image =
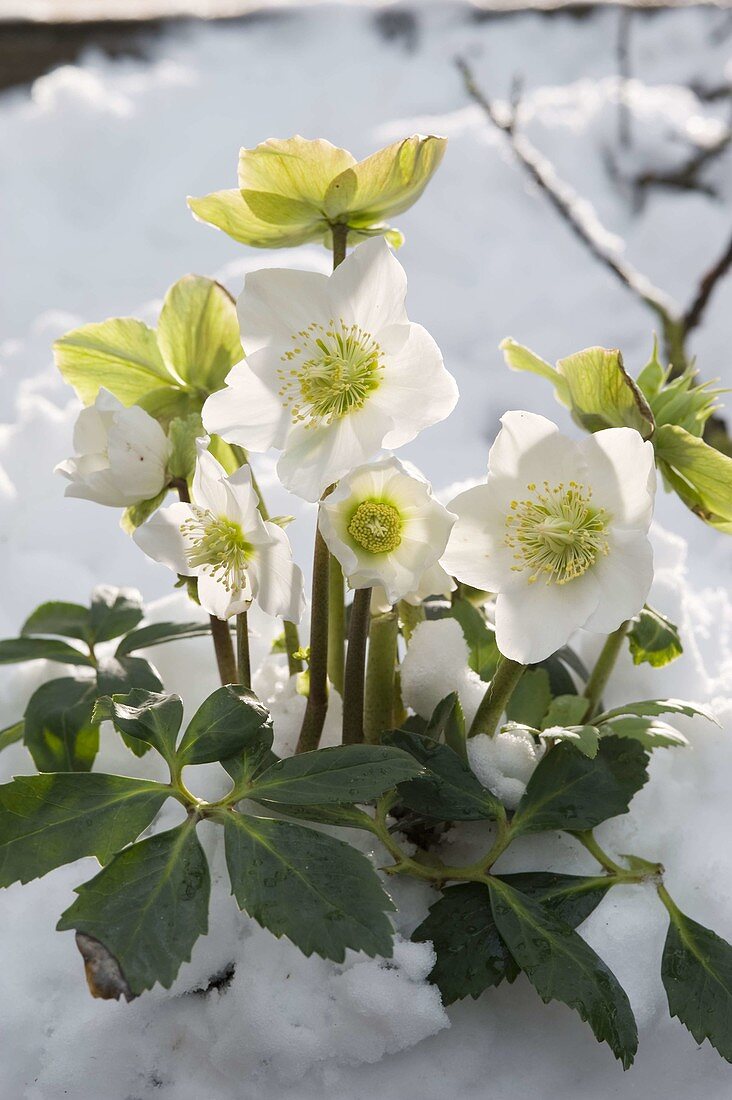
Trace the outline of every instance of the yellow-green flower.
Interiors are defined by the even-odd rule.
[[[252,149],[241,149],[239,161],[238,187],[187,200],[196,218],[218,228],[241,243],[262,248],[289,247],[316,240],[331,247],[333,225],[347,225],[349,245],[369,237],[383,235],[396,248],[404,241],[401,233],[389,225],[386,220],[408,209],[421,195],[443,157],[447,139],[434,136],[414,135],[386,147],[361,161],[323,139],[309,140],[297,135],[288,139],[270,139]]]

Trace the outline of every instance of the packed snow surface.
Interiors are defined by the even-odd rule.
[[[551,359],[594,343],[621,347],[631,371],[641,367],[650,349],[652,317],[584,248],[517,168],[504,142],[466,95],[453,57],[466,55],[486,93],[507,101],[514,77],[521,78],[520,126],[579,197],[578,213],[663,290],[684,305],[727,241],[730,160],[724,153],[702,171],[704,190],[638,189],[629,181],[651,170],[668,172],[721,140],[729,101],[701,97],[689,89],[722,87],[731,77],[729,12],[699,9],[633,17],[629,84],[617,79],[618,12],[478,19],[468,7],[429,6],[412,13],[311,9],[226,27],[200,26],[158,40],[147,62],[86,57],[0,99],[2,148],[0,245],[5,275],[0,304],[0,559],[3,579],[0,634],[12,636],[27,613],[44,598],[85,599],[96,582],[138,585],[153,606],[151,618],[191,617],[182,595],[169,596],[169,573],[146,559],[118,527],[115,511],[63,497],[63,484],[50,471],[68,453],[78,405],[51,366],[50,341],[74,324],[130,313],[154,321],[166,286],[190,270],[219,277],[236,294],[246,272],[263,265],[294,265],[327,271],[329,257],[315,246],[278,254],[250,252],[190,218],[184,198],[234,184],[238,146],[293,133],[326,137],[361,154],[414,131],[444,133],[451,139],[444,164],[418,207],[398,219],[408,238],[400,256],[410,276],[409,314],[434,334],[463,393],[457,412],[405,450],[448,500],[451,484],[482,476],[501,412],[516,406],[544,413],[573,430],[544,383],[506,371],[496,345],[508,333]],[[638,1064],[626,1075],[570,1009],[541,1003],[525,979],[444,1011],[428,977],[432,947],[407,941],[431,899],[427,887],[409,881],[389,883],[399,905],[397,942],[390,962],[351,955],[342,966],[303,956],[241,915],[229,897],[215,835],[205,835],[215,880],[210,929],[170,992],[156,990],[128,1006],[91,1000],[71,934],[53,931],[75,885],[94,872],[91,859],[1,896],[4,960],[0,984],[0,1094],[10,1100],[194,1100],[373,1100],[489,1100],[729,1098],[732,1070],[668,1017],[658,971],[665,917],[650,889],[615,889],[582,928],[629,992],[642,1033]],[[608,701],[668,695],[712,703],[723,728],[684,720],[691,748],[659,751],[631,814],[606,824],[600,837],[615,852],[633,851],[666,864],[670,891],[688,914],[732,940],[729,792],[732,781],[732,614],[729,601],[730,545],[662,495],[653,534],[658,568],[652,602],[679,624],[686,648],[683,658],[660,672],[621,661]],[[414,708],[426,714],[439,698],[438,667],[458,685],[467,712],[477,705],[477,686],[465,669],[465,647],[455,624],[443,623],[439,647],[416,635],[407,679]],[[216,684],[207,641],[201,638],[151,652],[169,689],[181,691],[190,712]],[[732,384],[728,352],[732,278],[720,286],[691,345],[704,376]],[[277,656],[259,668],[255,687],[273,709],[279,750],[291,750],[304,703]],[[595,864],[566,837],[551,835],[521,841],[503,858],[503,868],[594,872]],[[256,464],[272,513],[297,515],[289,531],[300,562],[309,560],[313,511],[277,488],[270,456]],[[18,718],[32,689],[57,670],[37,665],[3,670],[0,726]],[[475,745],[475,771],[525,783],[529,764],[510,751],[493,761]],[[108,733],[97,767],[141,775],[155,765],[136,760]],[[448,836],[454,860],[486,841],[479,826],[466,826]],[[3,778],[32,767],[17,745],[0,756]],[[223,790],[222,772],[211,765],[195,777],[202,794]],[[272,625],[255,615],[257,665],[268,653]],[[590,660],[599,643],[588,634],[579,643]],[[333,711],[324,741],[336,740],[339,714]]]

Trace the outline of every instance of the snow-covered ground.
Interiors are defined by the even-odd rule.
[[[51,366],[50,341],[73,324],[129,313],[153,319],[167,285],[189,270],[216,276],[237,293],[245,271],[267,264],[328,268],[327,254],[313,247],[276,254],[249,252],[191,218],[184,198],[233,184],[238,146],[296,132],[328,138],[361,154],[416,130],[444,133],[451,139],[444,164],[420,204],[398,221],[408,239],[400,255],[410,278],[409,315],[433,332],[462,391],[457,413],[404,450],[440,488],[482,473],[500,413],[517,405],[567,421],[545,384],[506,371],[496,345],[508,333],[551,359],[595,343],[621,347],[632,371],[646,361],[653,325],[649,313],[586,252],[520,172],[501,138],[467,97],[453,57],[466,55],[488,94],[507,98],[514,76],[523,80],[521,119],[526,133],[624,245],[626,257],[683,305],[728,239],[731,180],[729,152],[705,172],[717,195],[653,189],[637,212],[620,177],[683,163],[693,143],[714,142],[727,120],[729,100],[703,102],[687,85],[720,86],[732,77],[730,13],[704,9],[634,16],[631,35],[631,148],[618,151],[617,11],[587,17],[522,15],[479,21],[468,7],[432,5],[388,21],[365,9],[309,9],[233,27],[200,26],[160,40],[152,63],[87,58],[0,98],[2,291],[0,305],[0,635],[9,636],[42,598],[84,599],[98,581],[138,585],[149,600],[167,596],[170,575],[142,556],[117,526],[115,512],[63,497],[63,485],[50,471],[68,453],[76,403]],[[0,993],[0,1095],[8,1100],[140,1100],[208,1096],[215,1100],[367,1100],[610,1098],[730,1097],[732,1069],[667,1018],[658,969],[664,921],[653,895],[616,889],[582,929],[627,987],[642,1029],[637,1066],[626,1075],[568,1009],[542,1005],[524,980],[445,1011],[428,983],[430,948],[404,942],[389,965],[353,957],[342,967],[303,957],[237,913],[219,876],[209,933],[170,993],[155,992],[128,1006],[90,1000],[72,935],[52,930],[75,885],[91,874],[91,860],[0,897],[4,948]],[[655,604],[682,626],[686,655],[662,673],[621,667],[615,690],[635,699],[663,693],[713,701],[729,732],[689,725],[692,750],[658,752],[651,784],[637,797],[632,814],[604,830],[617,851],[637,850],[667,865],[671,892],[688,913],[732,940],[729,790],[732,779],[732,613],[728,594],[732,545],[688,515],[675,498],[659,498]],[[732,384],[728,347],[732,284],[721,284],[691,345],[704,376]],[[209,656],[204,641],[191,641],[154,654],[166,684],[192,707],[215,685],[199,673]],[[257,467],[274,512],[298,515],[289,531],[301,563],[309,559],[313,512],[276,487],[268,458]],[[565,840],[547,837],[518,850],[514,864],[590,869]],[[18,717],[31,688],[50,672],[36,666],[3,672],[0,726]],[[427,899],[421,885],[397,885],[404,938],[421,918]],[[97,766],[140,772],[143,766],[109,737]],[[234,959],[237,969],[226,992],[189,996]],[[17,746],[0,756],[2,777],[31,767]],[[155,609],[156,617],[189,614],[178,596]],[[268,625],[260,620],[259,657],[266,651]]]

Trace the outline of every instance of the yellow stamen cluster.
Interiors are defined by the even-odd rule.
[[[610,518],[605,510],[591,506],[592,491],[573,481],[552,486],[546,480],[540,490],[534,482],[527,485],[529,496],[524,500],[511,502],[511,511],[506,517],[506,545],[514,550],[515,571],[531,571],[527,581],[534,584],[541,576],[549,583],[565,584],[582,575],[594,564],[599,556],[608,553],[607,530]]]
[[[370,553],[381,554],[394,551],[401,544],[402,518],[398,510],[392,504],[371,500],[367,500],[358,505],[348,525],[348,533],[360,547]]]
[[[291,337],[294,347],[280,357],[286,365],[278,370],[280,382],[279,395],[290,412],[293,424],[303,423],[307,426],[327,425],[344,416],[361,408],[380,384],[383,371],[381,348],[371,335],[354,324],[348,325],[341,319],[330,321],[327,327],[315,322]]]
[[[191,568],[201,567],[203,572],[218,580],[229,593],[246,587],[246,578],[247,565],[254,549],[246,539],[240,525],[235,521],[225,516],[218,516],[210,510],[191,505],[192,517],[181,525],[181,532],[190,543],[185,554]]]

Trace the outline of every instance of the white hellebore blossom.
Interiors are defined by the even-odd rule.
[[[445,369],[439,349],[424,328],[408,321],[405,306],[406,274],[383,239],[377,238],[359,245],[331,275],[271,268],[248,274],[237,306],[246,360],[230,371],[225,388],[208,397],[202,413],[206,430],[255,452],[275,447],[283,452],[278,463],[278,476],[288,489],[312,502],[351,468],[372,458],[383,447],[391,450],[411,441],[423,429],[447,417],[457,403],[457,383]]]
[[[126,507],[155,497],[164,489],[167,479],[166,469],[170,448],[166,434],[156,420],[138,406],[126,407],[106,389],[100,388],[94,404],[81,410],[74,427],[73,440],[76,456],[59,463],[55,469],[72,483],[66,487],[65,496],[91,500],[107,506]]]
[[[180,502],[161,509],[135,531],[133,538],[145,553],[183,576],[197,576],[200,603],[209,614],[223,620],[245,611],[254,599],[266,613],[295,622],[300,620],[304,603],[302,572],[293,562],[288,537],[277,524],[263,521],[258,509],[258,497],[252,486],[250,468],[244,465],[230,476],[206,449],[207,440],[199,440],[191,503]]]
[[[457,579],[497,594],[495,617],[497,646],[506,657],[524,664],[541,661],[565,644],[577,628],[608,634],[642,609],[653,578],[653,555],[647,535],[653,511],[656,482],[653,447],[631,428],[609,428],[575,442],[559,433],[557,426],[544,417],[522,411],[511,411],[502,416],[502,427],[489,454],[487,482],[459,494],[448,506],[459,515],[442,562]]]
[[[420,476],[413,476],[397,458],[390,457],[358,468],[340,480],[336,490],[320,504],[319,529],[330,551],[339,562],[350,586],[355,589],[381,586],[385,591],[387,601],[392,605],[418,588],[426,571],[436,565],[445,548],[455,516],[433,498],[429,484]]]

